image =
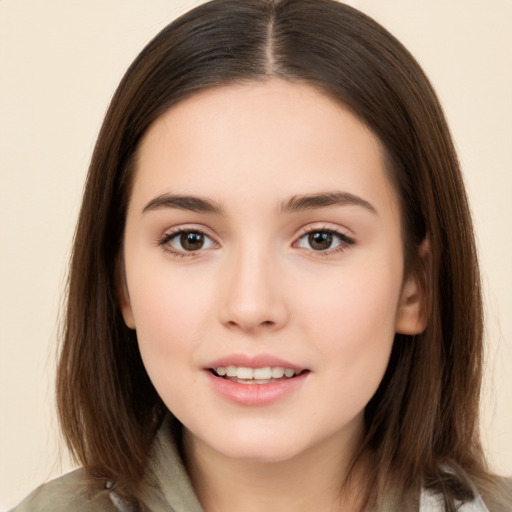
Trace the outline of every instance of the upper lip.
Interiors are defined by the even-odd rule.
[[[306,369],[302,367],[280,358],[267,354],[245,355],[247,354],[232,354],[220,358],[213,361],[207,365],[206,369],[215,369],[215,368],[231,366],[253,368],[276,367],[280,367],[301,371]]]

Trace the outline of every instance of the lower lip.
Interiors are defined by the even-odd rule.
[[[218,377],[208,370],[206,372],[209,382],[215,391],[228,400],[237,404],[247,406],[262,406],[271,404],[280,400],[297,390],[304,382],[309,372],[305,372],[292,378],[264,384],[242,384],[234,382]]]

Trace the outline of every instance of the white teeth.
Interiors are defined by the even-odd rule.
[[[263,379],[267,380],[271,378],[272,376],[272,372],[270,367],[267,367],[263,368],[258,368],[254,369],[253,374],[253,378],[256,379]]]
[[[236,377],[239,379],[253,379],[254,372],[252,368],[240,367],[239,366],[237,370]]]
[[[289,378],[299,374],[301,370],[295,370],[290,368],[278,367],[264,367],[258,368],[238,367],[231,365],[224,367],[218,367],[214,370],[219,376],[223,376],[246,380],[256,380],[260,383],[267,383],[271,381],[271,379],[280,379],[284,377]]]
[[[226,375],[229,377],[236,377],[237,375],[237,367],[233,366],[229,366],[225,368],[226,372]]]
[[[282,378],[284,374],[285,370],[283,367],[276,367],[271,369],[271,374],[272,378]]]

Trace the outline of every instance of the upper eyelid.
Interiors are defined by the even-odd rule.
[[[207,237],[217,246],[221,246],[217,236],[209,234],[210,230],[204,227],[198,227],[194,225],[181,225],[165,229],[161,234],[156,237],[155,242],[156,245],[163,248],[167,252],[174,253],[175,256],[179,254],[188,257],[197,256],[201,253],[203,249],[199,249],[196,251],[182,251],[178,249],[165,248],[165,246],[170,246],[171,240],[183,233],[192,232],[199,232]]]
[[[310,233],[314,232],[325,231],[334,233],[339,235],[344,236],[353,240],[354,239],[354,235],[350,229],[345,227],[340,226],[328,225],[328,223],[312,223],[301,227],[298,233],[297,237],[299,238]]]
[[[188,258],[200,257],[205,250],[207,251],[212,249],[211,247],[201,248],[193,251],[189,251],[173,247],[171,241],[180,236],[180,234],[187,233],[200,233],[212,241],[214,246],[220,246],[220,245],[216,238],[208,234],[205,229],[201,229],[192,226],[188,227],[182,226],[173,228],[169,228],[156,238],[155,244],[166,253],[173,256],[173,257]]]
[[[347,248],[356,244],[357,242],[349,229],[340,226],[334,227],[329,227],[324,224],[320,227],[310,225],[307,225],[302,228],[300,234],[295,237],[292,246],[296,247],[302,239],[312,233],[319,232],[328,232],[339,238],[340,242],[339,246],[321,251],[314,251],[317,254],[329,255],[344,247]],[[303,250],[307,250],[306,248],[302,248]]]
[[[203,234],[207,236],[217,242],[218,242],[218,236],[212,232],[212,230],[204,226],[192,224],[188,225],[181,225],[174,227],[170,227],[164,230],[162,236],[163,237],[170,235],[174,236],[175,235],[185,232],[198,232]]]
[[[338,237],[342,243],[351,244],[355,243],[354,239],[348,235],[340,231],[329,229],[331,230],[323,229],[313,229],[313,230],[306,232],[295,240],[294,244],[298,243],[301,240],[313,233],[319,233],[326,232],[332,234],[334,237]]]
[[[350,239],[353,242],[355,242],[354,236],[349,228],[339,226],[329,225],[326,222],[320,223],[315,222],[302,226],[293,237],[293,244],[303,237],[313,232],[324,231],[330,232],[342,237]],[[158,239],[168,238],[169,239],[184,232],[199,232],[212,239],[216,244],[221,245],[219,236],[211,229],[203,225],[197,224],[185,224],[167,228]]]

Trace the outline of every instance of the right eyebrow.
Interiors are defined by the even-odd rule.
[[[206,213],[218,215],[222,215],[223,211],[222,207],[211,199],[186,195],[162,194],[148,202],[142,211],[143,214],[152,211],[162,209],[178,209],[202,213]]]

